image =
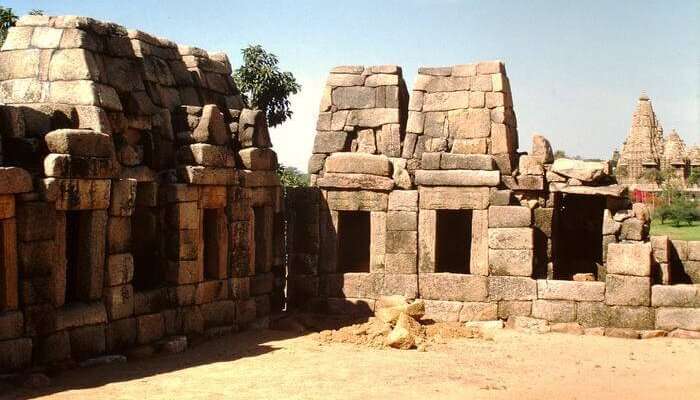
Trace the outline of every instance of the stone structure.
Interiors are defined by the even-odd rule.
[[[693,171],[700,173],[700,150],[697,145],[687,150],[685,143],[674,129],[665,139],[661,123],[657,118],[649,98],[645,93],[639,97],[637,108],[633,114],[631,129],[622,147],[617,165],[616,175],[619,182],[643,189],[656,189],[657,185],[650,177],[649,172],[658,171],[669,171],[681,184],[686,185],[686,180]]]
[[[10,31],[0,53],[0,114],[3,156],[0,180],[0,372],[36,364],[62,363],[135,348],[141,352],[156,348],[167,338],[184,335],[213,335],[246,326],[283,307],[282,196],[276,172],[277,163],[262,112],[245,108],[231,77],[231,66],[225,54],[212,54],[113,24],[80,17],[26,16]]]
[[[530,154],[519,153],[516,117],[506,71],[502,62],[482,62],[441,68],[421,68],[407,102],[400,68],[393,66],[348,66],[333,68],[323,94],[315,143],[309,166],[313,187],[291,190],[287,198],[288,232],[288,294],[292,307],[315,307],[331,312],[370,312],[382,295],[398,295],[425,300],[425,319],[463,321],[532,317],[556,323],[577,323],[582,326],[642,330],[697,331],[700,312],[696,299],[699,281],[675,279],[668,261],[654,261],[652,247],[648,235],[650,215],[644,204],[631,204],[626,197],[626,187],[614,182],[608,163],[554,158],[548,140],[535,134]],[[646,142],[637,146],[659,149],[661,136],[653,113],[641,115],[651,108],[647,102],[638,114],[639,129],[648,133]],[[656,152],[656,162],[664,153]],[[683,283],[687,285],[653,285]]]

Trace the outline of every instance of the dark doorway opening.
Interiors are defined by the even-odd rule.
[[[270,270],[270,265],[271,261],[268,256],[270,244],[267,239],[268,237],[267,230],[271,228],[266,222],[267,218],[265,207],[253,207],[254,219],[254,234],[255,256],[255,270],[256,274],[267,272]]]
[[[66,214],[66,244],[66,281],[65,304],[87,300],[81,294],[81,273],[80,269],[84,266],[81,257],[81,247],[86,248],[91,244],[87,243],[81,243],[80,238],[84,236],[81,232],[86,228],[80,226],[85,218],[85,211],[68,211]]]
[[[590,273],[597,277],[599,265],[602,265],[603,244],[602,229],[604,212],[606,205],[605,197],[597,195],[586,195],[558,194],[555,198],[555,206],[553,218],[552,248],[554,279],[571,280],[575,274]]]
[[[466,274],[470,274],[470,264],[472,233],[472,210],[438,210],[436,222],[436,272],[445,272]]]
[[[132,249],[134,261],[134,272],[133,283],[134,289],[138,291],[154,289],[161,285],[162,276],[161,269],[161,257],[159,256],[160,244],[158,239],[159,235],[159,225],[157,212],[152,207],[137,206],[135,208],[131,218],[132,240]]]
[[[370,272],[370,242],[371,238],[370,223],[370,213],[366,211],[339,211],[338,222],[338,266],[341,272]]]
[[[204,253],[203,257],[204,263],[204,275],[205,279],[225,279],[227,276],[228,249],[227,244],[228,232],[226,215],[224,209],[203,209],[203,216]]]

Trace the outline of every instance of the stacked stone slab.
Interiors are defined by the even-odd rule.
[[[3,153],[0,180],[2,260],[0,271],[0,371],[19,369],[32,363],[46,365],[138,348],[139,354],[157,349],[165,340],[178,335],[216,335],[242,328],[256,321],[264,323],[271,313],[283,309],[284,266],[282,193],[276,174],[277,162],[262,111],[246,109],[231,78],[232,68],[226,56],[174,43],[142,32],[82,17],[26,16],[11,29],[0,53],[0,121]]]
[[[309,171],[313,183],[318,174],[322,173],[325,161],[328,155],[337,152],[353,152],[382,155],[392,158],[401,157],[404,130],[406,119],[405,107],[407,100],[407,92],[400,68],[394,65],[370,66],[342,66],[332,69],[322,95],[312,157],[309,162]]]

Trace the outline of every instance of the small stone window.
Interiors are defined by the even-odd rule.
[[[471,243],[472,241],[472,210],[438,210],[436,222],[436,262],[435,271],[466,274],[470,274]]]
[[[163,277],[162,268],[161,245],[160,240],[162,231],[160,226],[159,211],[155,206],[153,183],[141,183],[137,186],[136,203],[131,219],[132,253],[134,261],[134,272],[133,283],[134,289],[139,291],[155,289],[162,284]]]
[[[339,271],[344,272],[370,272],[370,244],[371,240],[370,221],[370,212],[362,211],[339,211],[338,216],[338,263]]]
[[[66,211],[66,235],[65,240],[66,262],[66,278],[65,303],[82,302],[88,302],[97,300],[101,298],[104,269],[106,233],[107,214],[106,210],[89,210],[85,211]]]
[[[228,228],[225,210],[221,208],[215,209],[207,209],[203,210],[203,229],[202,227],[204,245],[203,247],[204,253],[203,257],[204,263],[204,275],[205,279],[224,279],[227,277],[228,259]]]

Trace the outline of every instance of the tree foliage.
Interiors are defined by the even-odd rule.
[[[267,122],[270,127],[276,126],[291,118],[292,114],[289,97],[297,93],[301,88],[292,73],[280,71],[278,58],[273,54],[268,52],[258,45],[251,45],[242,50],[243,60],[241,67],[234,71],[234,78],[243,98],[251,106],[266,112]]]
[[[687,182],[689,186],[693,186],[700,185],[700,171],[696,170],[693,170],[687,179]]]
[[[280,164],[277,171],[279,177],[281,182],[284,187],[304,187],[309,186],[309,176],[298,169],[294,167],[287,167],[281,164]]]
[[[32,9],[27,13],[30,15],[43,15],[45,14],[43,10],[41,9]]]
[[[700,217],[695,203],[685,194],[676,181],[667,179],[662,187],[661,198],[662,204],[657,207],[655,211],[656,216],[660,219],[662,224],[669,219],[673,226],[679,226],[683,223],[690,225]]]
[[[16,14],[14,14],[12,8],[7,8],[0,5],[0,46],[4,43],[9,29],[15,24],[18,18]]]

